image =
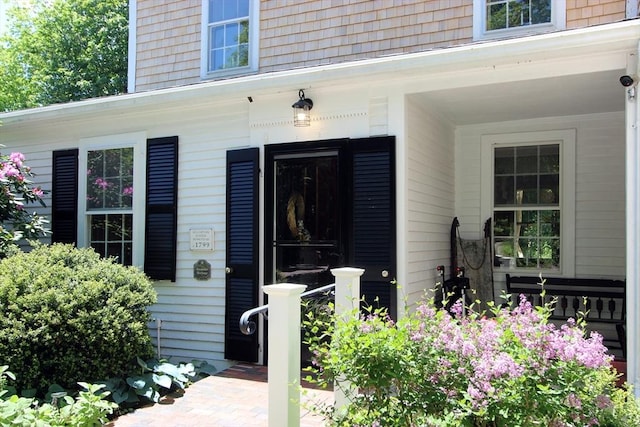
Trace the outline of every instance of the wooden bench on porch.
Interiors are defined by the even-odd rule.
[[[590,330],[596,330],[603,335],[605,345],[611,350],[617,350],[621,353],[622,357],[626,357],[625,315],[626,311],[626,282],[622,280],[599,279],[543,277],[546,296],[543,300],[540,294],[542,289],[540,277],[514,276],[506,274],[507,292],[512,295],[512,300],[516,299],[517,295],[524,294],[532,304],[540,306],[554,298],[558,299],[550,319],[564,322],[570,317],[576,319],[580,316],[580,312],[587,313],[585,319]]]

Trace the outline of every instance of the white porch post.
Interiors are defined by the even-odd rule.
[[[300,295],[306,289],[306,285],[286,284],[267,285],[262,288],[269,297],[269,324],[268,338],[269,342],[268,359],[268,423],[269,427],[300,427],[300,421],[300,349],[301,341],[300,326],[301,322]]]
[[[637,84],[638,56],[630,55],[631,60],[627,71],[637,82],[625,90],[626,106],[626,217],[626,259],[627,305],[626,335],[627,349],[627,381],[633,385],[636,396],[640,397],[640,351],[638,335],[640,331],[640,290],[638,289],[640,272],[640,172],[640,135],[638,131],[638,119],[640,115]],[[640,55],[640,43],[636,53]]]
[[[336,315],[344,317],[350,314],[354,308],[359,307],[360,293],[360,278],[364,272],[363,269],[348,267],[332,269],[331,272],[335,278],[335,311]],[[344,390],[348,390],[351,386],[342,380],[340,383],[334,385],[334,392],[335,408],[340,408],[346,406],[348,400]]]

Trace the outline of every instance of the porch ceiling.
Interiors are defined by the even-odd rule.
[[[415,95],[417,100],[437,109],[455,125],[464,125],[546,117],[587,114],[618,111],[624,111],[625,97],[625,90],[619,82],[619,77],[625,74],[624,70],[609,71],[584,74],[469,87],[426,92]]]

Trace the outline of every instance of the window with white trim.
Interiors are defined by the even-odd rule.
[[[78,235],[79,245],[91,247],[103,257],[114,257],[123,265],[143,265],[143,247],[140,243],[144,241],[144,180],[145,176],[144,157],[144,146],[145,140],[143,134],[128,134],[109,137],[90,138],[83,140],[84,149],[80,149],[79,162],[80,174],[79,189],[80,195]]]
[[[558,144],[494,147],[494,188],[493,231],[496,262],[516,267],[559,270],[560,266],[560,223],[561,217],[560,202],[560,157]]]
[[[474,39],[516,36],[523,33],[542,32],[564,29],[566,25],[566,7],[565,0],[474,0],[474,14],[473,18],[474,34]]]
[[[483,136],[483,169],[490,171],[488,176],[483,176],[483,187],[491,196],[482,201],[492,217],[492,236],[494,252],[494,266],[499,269],[562,273],[570,276],[574,271],[575,227],[575,131],[567,130]]]
[[[203,7],[203,77],[214,75],[233,73],[255,69],[258,25],[253,24],[258,22],[256,8],[259,8],[259,1],[251,0],[206,0]]]

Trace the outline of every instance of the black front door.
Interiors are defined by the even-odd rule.
[[[273,205],[273,221],[268,223],[272,226],[273,239],[271,247],[273,266],[269,279],[270,283],[292,283],[308,285],[308,290],[334,282],[329,270],[344,263],[343,249],[341,243],[342,229],[342,219],[339,214],[342,204],[342,199],[339,175],[339,159],[337,150],[321,150],[314,153],[280,153],[273,156]]]
[[[267,215],[265,281],[271,283],[287,282],[307,285],[309,289],[332,283],[334,279],[330,272],[331,268],[343,266],[359,267],[366,270],[361,280],[362,294],[369,305],[389,307],[392,317],[396,315],[396,289],[391,283],[396,274],[395,213],[395,162],[393,137],[372,138],[336,140],[275,145],[266,147],[265,166]]]

